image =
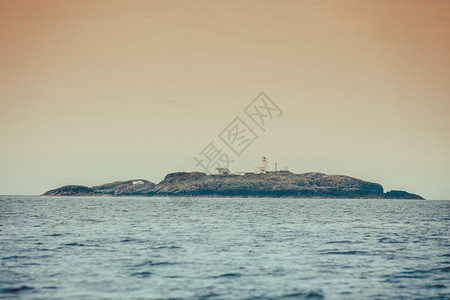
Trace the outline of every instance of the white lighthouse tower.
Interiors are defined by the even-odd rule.
[[[253,172],[256,174],[263,174],[267,172],[268,170],[268,162],[265,156],[263,156],[262,159],[261,163],[261,167],[255,167],[255,171]]]
[[[261,167],[261,171],[262,173],[266,173],[268,170],[268,164],[267,160],[265,156],[262,157]]]

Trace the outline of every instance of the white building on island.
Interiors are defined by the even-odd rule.
[[[267,173],[268,169],[268,164],[267,160],[265,156],[263,156],[262,159],[261,163],[261,167],[255,167],[254,172],[256,174],[263,174]]]
[[[230,173],[229,169],[227,168],[215,168],[213,172],[213,175],[229,175]]]
[[[261,165],[260,167],[256,167],[254,168],[254,172],[249,172],[237,171],[233,173],[230,172],[229,168],[218,167],[216,168],[212,171],[212,175],[233,175],[246,176],[254,174],[265,174],[271,172],[282,172],[282,170],[278,171],[277,166],[277,162],[275,162],[275,171],[269,171],[268,165],[268,161],[266,157],[267,156],[262,156]],[[283,167],[283,171],[287,171],[287,167]]]

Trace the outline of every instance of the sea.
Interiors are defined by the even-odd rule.
[[[450,244],[449,239],[450,201],[357,199],[229,198],[77,197],[0,196],[0,298],[9,299],[450,299]]]

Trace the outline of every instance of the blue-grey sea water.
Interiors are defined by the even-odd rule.
[[[77,197],[0,196],[0,298],[39,299],[165,299],[172,298],[197,299],[450,299],[450,244],[449,239],[450,201],[382,200],[196,198]]]

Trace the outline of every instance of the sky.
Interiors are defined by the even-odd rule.
[[[347,175],[382,184],[385,190],[400,189],[419,194],[428,199],[450,199],[450,2],[441,0],[418,1],[414,0],[221,1],[67,0],[0,0],[0,194],[38,194],[66,184],[96,185],[112,181],[142,178],[158,183],[169,172],[203,170],[193,160],[212,142],[232,159],[231,171],[252,171],[264,154],[268,158],[270,168],[287,166],[293,173],[318,172]],[[234,155],[219,136],[237,116],[259,136],[238,156]],[[243,111],[263,90],[283,112],[268,121],[264,132]]]

